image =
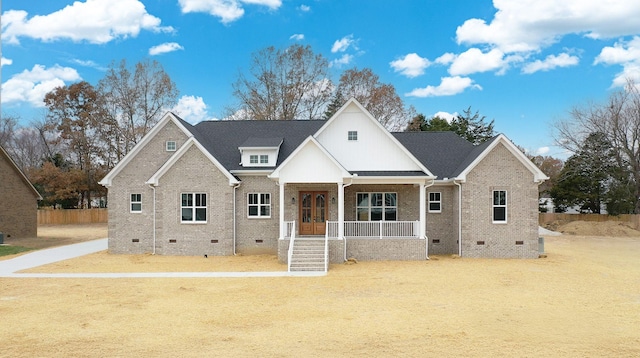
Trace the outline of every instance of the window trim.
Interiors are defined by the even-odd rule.
[[[142,213],[142,194],[140,193],[131,193],[130,196],[130,203],[129,207],[130,209],[130,213],[136,213],[134,214]],[[133,210],[133,206],[134,204],[138,204],[140,207],[140,209],[138,210]],[[137,200],[134,201],[134,195],[137,196],[138,196]]]
[[[494,224],[507,224],[508,220],[508,197],[507,190],[492,190],[492,195],[491,200],[492,204],[491,208],[492,222]],[[496,220],[496,208],[504,208],[504,220]],[[501,203],[496,204],[496,194],[501,192],[505,193],[504,194],[504,204],[499,204]],[[500,201],[500,197],[498,195],[498,201]]]
[[[181,224],[206,224],[208,221],[208,193],[202,192],[182,192],[180,195],[180,212],[179,210],[180,220]],[[191,214],[192,220],[183,220],[183,209],[190,209],[192,210]],[[197,209],[203,209],[204,207],[205,213],[205,220],[197,220]],[[193,197],[191,199],[192,205],[183,205],[183,195],[190,195]],[[204,205],[197,205],[198,196],[201,196],[204,195]],[[202,204],[202,196],[200,200]]]
[[[266,219],[272,217],[272,206],[271,193],[264,193],[252,192],[247,194],[247,219]],[[250,215],[250,207],[257,207],[257,215]],[[262,210],[260,210],[264,207],[268,207],[269,215],[262,215]],[[251,203],[251,198],[252,194],[257,196],[257,203]],[[268,204],[263,203],[263,196],[268,196]]]
[[[165,150],[169,152],[175,152],[177,149],[177,145],[176,141],[166,141],[165,146]],[[170,145],[174,146],[173,147],[171,150]]]
[[[358,209],[364,208],[368,208],[368,221],[399,221],[398,214],[398,192],[356,192],[356,203],[355,207],[356,215],[356,221],[364,221],[366,220],[359,220]],[[371,199],[373,194],[382,194],[383,198],[382,202],[382,206],[371,206]],[[380,208],[381,210],[382,216],[381,220],[371,220],[371,208]],[[358,195],[367,193],[368,197],[367,201],[368,201],[367,206],[359,206]],[[386,220],[386,208],[395,208],[395,220]],[[395,205],[391,206],[386,205],[386,194],[393,194],[395,197]]]
[[[428,212],[433,213],[441,213],[442,211],[442,196],[441,192],[429,192],[428,195]],[[432,210],[431,208],[431,204],[438,204],[438,209],[436,210],[437,209]],[[438,200],[432,200],[432,194],[437,194],[438,198]]]
[[[358,141],[358,131],[354,131],[356,130],[352,131],[348,131],[348,133],[347,137],[348,141]]]

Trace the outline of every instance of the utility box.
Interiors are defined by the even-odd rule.
[[[544,237],[539,237],[538,241],[539,243],[539,254],[544,254]]]
[[[1,231],[0,233],[0,244],[3,244],[4,242],[4,235]]]

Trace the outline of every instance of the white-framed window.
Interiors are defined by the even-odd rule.
[[[181,193],[181,223],[206,223],[207,219],[207,193]]]
[[[348,131],[348,140],[351,141],[357,141],[358,139],[358,132],[356,131]]]
[[[259,160],[259,156],[257,155],[250,155],[249,160],[250,164],[258,164]]]
[[[142,198],[141,194],[137,193],[135,193],[130,195],[130,212],[133,213],[138,213],[142,212]]]
[[[441,211],[441,193],[439,192],[430,192],[429,194],[428,211],[434,213],[440,213]]]
[[[167,141],[166,144],[166,151],[176,151],[176,142],[174,141]]]
[[[260,164],[268,164],[269,160],[268,161],[269,156],[267,155],[261,155],[260,154],[259,159]]]
[[[384,193],[379,193],[374,192],[370,193],[356,193],[356,217],[357,221],[397,221],[397,193],[390,192]]]
[[[493,190],[492,213],[492,219],[493,223],[507,223],[507,190]]]
[[[247,205],[248,213],[248,218],[271,218],[271,206],[270,193],[248,193]]]

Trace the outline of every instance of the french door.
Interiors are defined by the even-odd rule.
[[[300,193],[299,201],[300,205],[299,211],[300,215],[299,220],[300,224],[299,229],[299,235],[324,235],[326,228],[326,221],[328,216],[327,201],[327,191],[306,191]]]

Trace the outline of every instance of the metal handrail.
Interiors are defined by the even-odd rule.
[[[324,271],[325,273],[328,272],[329,257],[328,252],[328,248],[329,228],[329,223],[327,220],[326,224],[325,233],[325,251],[324,255],[325,261],[325,266]]]
[[[293,221],[288,222],[284,223],[289,227],[290,225],[289,233],[290,231],[290,241],[288,255],[288,260],[287,264],[288,266],[288,272],[291,272],[291,264],[293,253],[293,249],[295,237],[295,220]]]

